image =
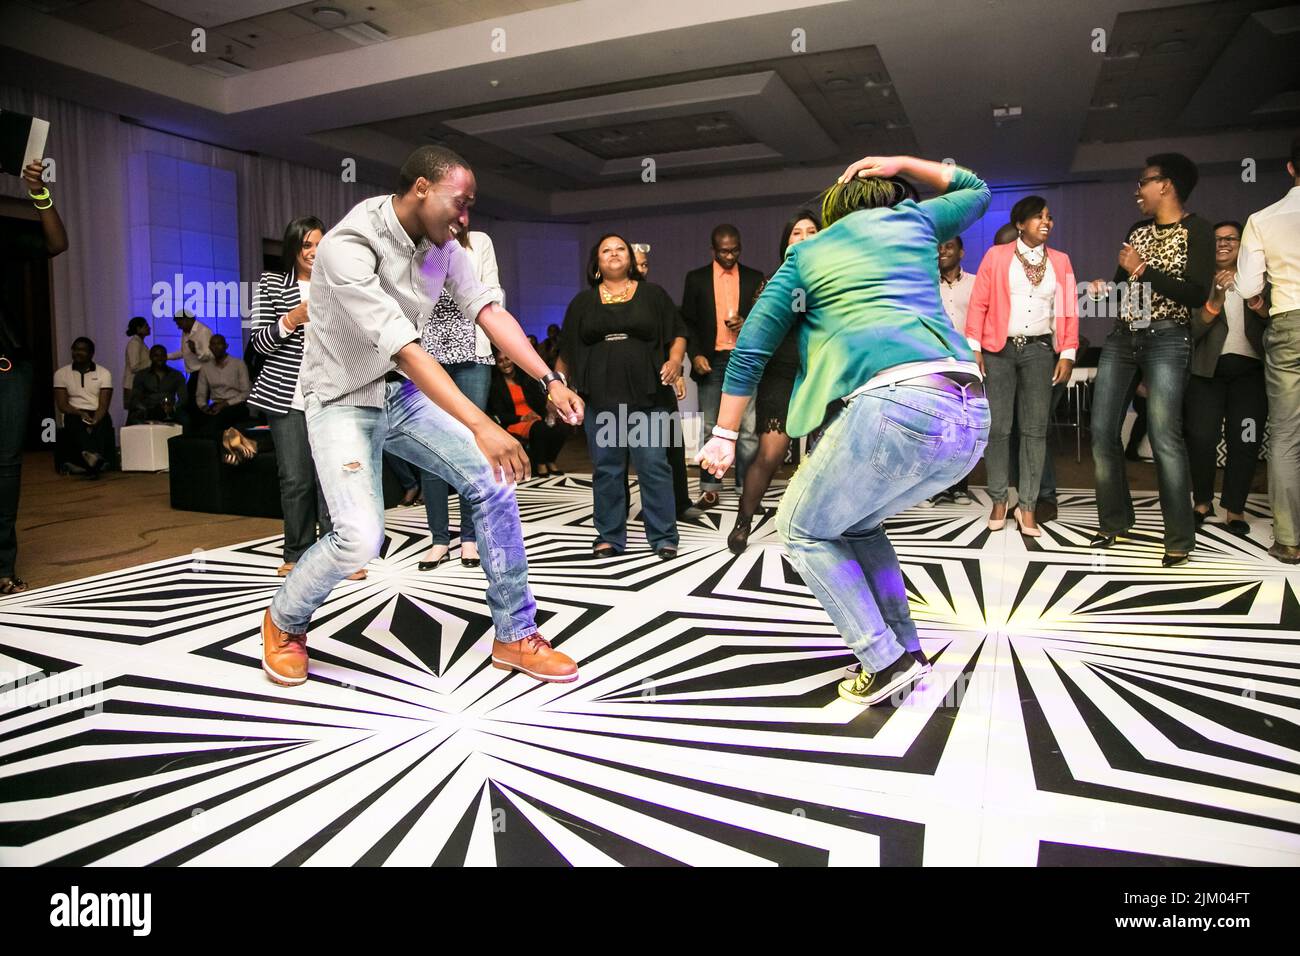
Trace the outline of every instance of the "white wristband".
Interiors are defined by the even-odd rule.
[[[711,431],[714,436],[733,441],[737,440],[739,436],[739,432],[715,425]]]

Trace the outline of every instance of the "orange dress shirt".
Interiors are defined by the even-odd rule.
[[[738,266],[726,271],[714,259],[713,264],[713,286],[714,292],[717,330],[715,346],[715,351],[729,351],[735,348],[738,336],[727,327],[726,320],[730,311],[739,311],[739,270]]]

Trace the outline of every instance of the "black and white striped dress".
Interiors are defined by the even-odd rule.
[[[292,409],[294,395],[303,358],[305,325],[298,326],[287,337],[282,335],[279,319],[301,303],[298,281],[292,273],[265,273],[260,277],[258,292],[253,305],[251,347],[267,357],[253,385],[248,404],[269,413],[284,414]]]

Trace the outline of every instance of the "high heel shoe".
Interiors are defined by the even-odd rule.
[[[753,516],[738,514],[736,520],[736,524],[726,540],[729,548],[735,555],[742,555],[746,551],[749,537],[751,531]]]
[[[435,560],[430,561],[424,560],[418,562],[417,567],[418,571],[429,571],[435,569],[443,563],[450,559],[449,550]]]
[[[1016,520],[1021,535],[1032,538],[1042,537],[1042,532],[1040,528],[1036,526],[1032,527],[1026,526],[1022,516],[1028,513],[1024,509],[1016,508]]]
[[[1098,532],[1093,535],[1089,542],[1089,547],[1105,549],[1109,548],[1115,544],[1119,536],[1118,533],[1114,534],[1107,534]]]
[[[461,562],[462,566],[470,568],[480,567],[481,561],[477,554],[477,549],[476,545],[474,545],[476,554],[474,557],[464,557],[464,549],[465,545],[462,545],[462,553]]]
[[[1169,568],[1180,566],[1189,562],[1190,558],[1190,552],[1178,554],[1170,553],[1165,553],[1162,557],[1162,567]]]
[[[1198,510],[1194,510],[1194,516],[1195,524],[1198,526],[1202,525],[1208,518],[1216,516],[1216,513],[1212,505],[1207,512],[1202,512]]]
[[[1005,527],[1006,519],[1006,510],[1004,510],[1002,518],[993,518],[991,515],[987,523],[988,529],[992,531],[997,531],[1001,530]],[[1001,507],[1006,508],[1004,502]]]

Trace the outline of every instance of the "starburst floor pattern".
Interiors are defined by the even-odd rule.
[[[1300,864],[1300,570],[1270,560],[1267,501],[1252,498],[1248,539],[1205,524],[1189,566],[1161,570],[1158,503],[1152,494],[1138,500],[1138,535],[1103,554],[1087,548],[1096,509],[1090,492],[1067,492],[1041,539],[985,529],[988,501],[913,510],[889,522],[924,645],[936,668],[904,698],[865,711],[836,697],[836,685],[853,659],[783,554],[770,516],[757,524],[746,555],[725,549],[736,497],[681,528],[681,556],[661,563],[634,520],[626,554],[594,560],[590,478],[576,475],[532,480],[518,490],[541,629],[581,665],[576,685],[544,685],[488,667],[492,629],[482,572],[451,562],[429,573],[415,568],[429,541],[421,510],[389,511],[386,546],[365,581],[340,583],[312,623],[312,680],[292,690],[268,683],[259,667],[261,615],[279,585],[280,538],[270,538],[0,598],[0,864],[841,865]]]

